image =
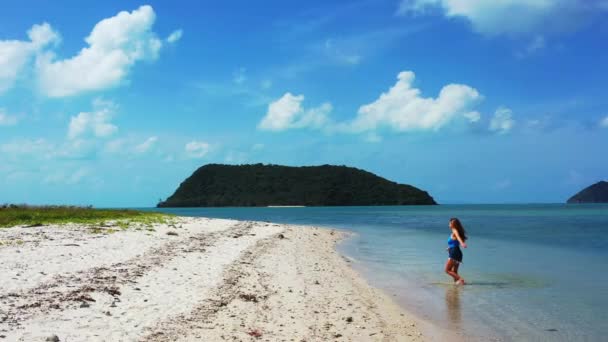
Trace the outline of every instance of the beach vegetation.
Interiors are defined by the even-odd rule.
[[[6,204],[0,206],[0,227],[26,226],[33,227],[54,224],[67,224],[72,223],[96,226],[93,230],[104,231],[103,227],[116,226],[122,229],[127,229],[134,225],[139,225],[150,226],[156,224],[166,224],[173,223],[174,216],[167,214],[126,209],[98,209],[90,207],[74,206],[38,206],[24,205]]]

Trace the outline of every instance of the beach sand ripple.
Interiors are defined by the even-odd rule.
[[[0,285],[0,341],[43,341],[56,335],[60,341],[221,341],[225,340],[304,341],[405,341],[422,339],[412,318],[406,314],[385,295],[367,284],[335,251],[335,244],[343,237],[343,233],[326,229],[257,222],[193,218],[179,218],[175,224],[158,224],[147,230],[112,230],[91,232],[90,228],[77,225],[0,229],[0,271],[3,276]]]

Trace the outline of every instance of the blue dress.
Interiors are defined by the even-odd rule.
[[[458,240],[452,238],[451,234],[448,240],[448,250],[449,258],[458,262],[459,263],[461,263],[463,259],[463,255],[461,250],[459,246],[460,246],[460,244]]]

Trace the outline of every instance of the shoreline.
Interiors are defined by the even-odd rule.
[[[335,248],[347,233],[329,228],[290,225],[265,222],[179,217],[171,224],[156,224],[145,229],[118,230],[111,227],[89,227],[80,225],[0,228],[0,270],[8,280],[0,289],[0,340],[41,340],[56,335],[60,341],[109,340],[184,341],[202,338],[209,340],[260,340],[421,341],[423,337],[417,326],[418,321],[381,290],[372,287]]]
[[[340,247],[340,244],[347,244],[349,239],[358,237],[358,233],[347,230],[340,230],[346,235],[337,242],[335,250],[349,264],[348,266],[371,287],[379,291],[404,312],[414,321],[419,332],[423,336],[425,341],[446,341],[446,340],[458,342],[463,341],[487,341],[485,340],[500,341],[494,336],[476,336],[468,334],[464,334],[458,327],[456,330],[451,330],[441,325],[436,319],[433,319],[420,312],[414,310],[409,305],[399,298],[399,295],[388,288],[384,288],[378,284],[372,286],[374,270],[363,262],[348,254],[344,248]],[[326,226],[325,229],[331,229]]]

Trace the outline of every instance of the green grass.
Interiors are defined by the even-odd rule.
[[[154,224],[173,224],[173,216],[160,213],[138,211],[134,210],[110,209],[96,209],[88,207],[64,206],[38,206],[16,205],[5,205],[0,207],[0,227],[27,226],[75,223],[90,225],[96,225],[105,226],[109,220],[122,229],[127,229],[133,225],[142,225],[150,227]]]

